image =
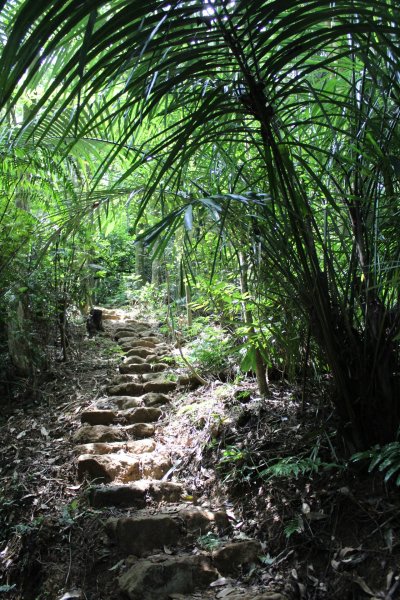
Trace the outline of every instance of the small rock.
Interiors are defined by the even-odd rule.
[[[189,387],[193,389],[202,385],[201,383],[195,376],[191,375],[186,375],[184,376],[179,376],[178,381],[179,385],[185,387]]]
[[[262,552],[261,544],[257,541],[253,540],[247,540],[243,541],[230,543],[223,547],[213,552],[212,556],[214,564],[222,575],[228,575],[234,572],[240,565],[258,562],[258,557]]]
[[[214,525],[222,535],[230,529],[230,525],[228,517],[224,510],[213,511],[194,506],[192,507],[186,508],[179,512],[180,517],[184,522],[187,530],[191,532],[192,534],[201,535],[211,530]]]
[[[169,397],[164,394],[160,393],[157,393],[152,392],[145,394],[142,398],[142,400],[145,405],[146,406],[151,407],[155,407],[162,406],[169,403],[170,401]]]
[[[129,436],[136,439],[140,439],[150,437],[154,435],[155,429],[154,425],[147,423],[135,423],[124,428]]]
[[[141,473],[143,478],[154,479],[161,479],[168,471],[171,467],[171,460],[169,455],[165,453],[149,453],[141,455],[140,465]]]

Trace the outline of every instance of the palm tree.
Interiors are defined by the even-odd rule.
[[[0,21],[4,39],[0,65],[0,103],[4,116],[18,108],[21,96],[31,88],[39,94],[14,143],[29,140],[39,143],[58,131],[56,150],[67,155],[79,140],[108,137],[111,149],[100,162],[92,182],[95,190],[117,156],[127,157],[129,164],[115,185],[130,181],[139,169],[147,168],[150,176],[138,211],[139,219],[158,193],[169,193],[174,208],[150,235],[183,221],[189,208],[209,208],[227,228],[239,205],[251,235],[262,245],[263,259],[297,296],[298,303],[331,367],[337,388],[336,403],[347,439],[355,449],[394,439],[399,425],[400,370],[399,359],[400,304],[398,294],[399,260],[399,157],[399,11],[394,0],[358,0],[318,1],[243,0],[185,1],[91,0],[86,2],[50,0],[41,3],[39,12],[35,1],[4,2]],[[244,156],[251,166],[244,183],[243,168],[234,158],[229,165],[236,186],[211,193],[185,177],[206,150],[230,146],[234,157]],[[191,191],[184,201],[180,190]]]

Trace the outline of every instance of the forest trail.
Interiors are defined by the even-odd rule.
[[[79,480],[93,482],[88,500],[94,509],[112,509],[115,514],[104,521],[108,544],[115,548],[119,558],[126,562],[115,583],[124,597],[134,600],[160,600],[192,598],[228,598],[232,600],[286,600],[286,595],[272,591],[257,591],[238,586],[237,577],[257,563],[263,549],[259,541],[237,537],[227,512],[223,506],[196,505],[196,498],[189,494],[184,481],[176,477],[174,482],[169,480],[181,463],[188,460],[192,449],[184,447],[177,431],[176,448],[180,447],[180,459],[171,449],[171,439],[164,443],[166,428],[171,424],[170,401],[177,388],[193,384],[190,377],[181,376],[174,370],[171,349],[152,323],[121,317],[118,312],[104,310],[107,334],[117,341],[124,352],[124,361],[119,367],[120,374],[112,378],[107,387],[107,396],[95,401],[80,414],[81,424],[73,437]],[[199,550],[196,539],[213,533],[222,541],[214,551]]]
[[[68,362],[56,362],[36,389],[21,381],[21,393],[1,412],[0,497],[0,597],[6,600],[122,600],[341,600],[345,598],[395,600],[399,592],[397,538],[399,507],[398,492],[383,489],[381,480],[351,475],[332,464],[330,440],[324,432],[326,416],[316,397],[304,409],[294,387],[282,382],[271,385],[271,398],[261,400],[251,380],[233,384],[215,379],[202,387],[180,366],[176,348],[161,334],[162,329],[144,313],[104,310],[104,331],[88,339],[83,323],[72,325]],[[281,464],[288,465],[286,457],[306,457],[318,447],[325,468],[313,476],[308,472],[263,478],[261,471],[282,456]]]

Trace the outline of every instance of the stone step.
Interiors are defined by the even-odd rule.
[[[103,485],[92,488],[89,499],[91,504],[94,508],[109,507],[113,506],[123,508],[144,508],[149,501],[162,502],[178,502],[184,493],[184,489],[183,484],[164,481],[141,480],[137,482],[126,485]]]
[[[126,356],[123,362],[124,365],[135,364],[144,364],[146,363],[151,364],[152,362],[156,362],[160,360],[160,358],[163,358],[158,354],[150,354],[145,358],[135,355]]]
[[[214,530],[223,535],[229,530],[229,520],[224,510],[215,512],[197,507],[177,507],[174,513],[171,508],[162,510],[155,514],[151,514],[148,510],[138,512],[131,516],[111,518],[107,521],[106,526],[109,537],[123,553],[141,557],[157,549],[161,549],[165,546],[176,546],[184,535],[187,540],[189,533],[191,537],[202,535]]]
[[[129,349],[134,348],[146,348],[153,349],[157,347],[157,342],[148,338],[147,342],[144,338],[142,339],[131,336],[129,337],[121,337],[118,341],[122,348],[125,349],[124,347],[129,344]]]
[[[109,386],[107,389],[109,396],[141,396],[147,391],[156,391],[154,390],[145,390],[144,385],[139,383],[131,382],[127,382],[123,383],[115,384]]]
[[[119,577],[118,582],[122,593],[130,600],[167,600],[173,594],[185,594],[190,593],[196,589],[202,589],[207,587],[214,581],[219,578],[219,573],[212,565],[210,557],[204,556],[195,556],[182,555],[166,557],[153,557],[136,561],[128,570]]]
[[[259,558],[262,554],[262,546],[257,540],[246,540],[226,543],[221,547],[215,550],[212,554],[212,560],[214,565],[223,576],[233,575],[241,566],[246,565],[255,564],[259,562]]]
[[[168,380],[158,379],[155,381],[148,381],[142,384],[142,383],[131,382],[131,381],[110,386],[107,391],[110,396],[135,396],[133,397],[141,396],[149,392],[166,394],[175,390],[177,386],[177,382]]]
[[[74,447],[74,453],[80,455],[97,455],[115,453],[122,451],[137,454],[154,451],[156,447],[156,442],[151,439],[145,439],[141,440],[120,442],[102,442],[83,444]]]
[[[101,481],[107,483],[117,480],[124,483],[136,481],[147,478],[152,479],[161,479],[171,467],[171,461],[169,455],[165,453],[157,452],[145,453],[136,455],[127,453],[120,452],[107,454],[95,455],[90,454],[79,456],[77,461],[78,469],[78,476],[79,480],[85,479]]]
[[[146,334],[148,335],[141,335],[138,337],[138,341],[142,343],[145,342],[150,342],[155,343],[157,347],[160,344],[165,344],[164,339],[159,336],[151,334],[150,335]]]
[[[114,396],[109,399],[109,402],[112,403],[121,409],[127,409],[136,407],[141,406],[154,407],[158,407],[163,406],[170,403],[170,398],[164,394],[160,393],[153,393],[147,393],[142,396],[135,397],[127,396]]]
[[[102,318],[106,320],[120,320],[121,316],[120,312],[112,309],[107,309],[100,307],[96,307],[94,308],[99,308],[102,312]]]
[[[147,339],[155,342],[162,341],[162,338],[157,335],[157,334],[152,332],[150,326],[145,330],[142,328],[136,328],[132,327],[126,328],[117,328],[114,333],[114,339],[118,341],[122,338],[136,338]]]
[[[134,325],[138,327],[151,327],[151,325],[146,321],[142,321],[137,319],[131,318],[127,318],[129,319],[125,319],[125,323],[126,323],[129,325]]]
[[[170,381],[174,381],[178,379],[174,373],[170,371],[170,372],[167,373],[163,372],[156,373],[152,372],[142,374],[140,377],[140,381],[143,382],[153,381],[157,380],[158,382],[159,380],[166,381],[164,380]]]
[[[148,362],[147,358],[144,358],[137,355],[130,355],[132,356],[128,357],[125,358],[123,363],[124,365],[129,364],[143,364],[147,362]],[[151,356],[157,356],[155,355],[148,355]]]
[[[143,396],[134,397],[130,396],[110,396],[112,397],[103,398],[95,402],[97,403],[90,408],[92,409],[111,410],[133,408],[137,407],[144,406],[143,400]]]
[[[153,356],[155,355],[155,351],[154,349],[146,348],[134,347],[136,348],[131,348],[127,349],[126,355],[127,357],[134,356],[138,356],[144,358],[148,356]]]
[[[167,370],[167,365],[164,363],[155,363],[151,364],[147,363],[141,364],[135,364],[129,363],[131,364],[124,364],[120,365],[119,370],[121,374],[135,374],[158,373]]]
[[[133,438],[140,439],[150,437],[154,435],[155,429],[154,425],[147,423],[138,423],[125,427],[109,426],[102,425],[86,426],[82,427],[75,432],[73,436],[74,443],[79,444],[106,442],[114,442],[127,441]]]
[[[161,417],[162,412],[159,408],[142,406],[137,408],[131,408],[123,411],[105,410],[97,410],[99,409],[88,410],[81,413],[81,422],[90,424],[91,425],[109,425],[119,423],[125,424],[142,423],[147,423],[156,422]]]
[[[145,393],[160,393],[165,394],[175,390],[177,386],[177,382],[173,381],[159,379],[161,380],[149,381],[143,384],[143,388]]]

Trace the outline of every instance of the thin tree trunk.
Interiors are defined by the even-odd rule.
[[[265,397],[269,395],[269,389],[266,374],[266,366],[259,348],[256,343],[250,341],[255,353],[255,371],[260,394]],[[248,264],[245,256],[243,252],[239,252],[240,278],[242,294],[248,294],[249,289],[248,286]],[[250,340],[255,339],[256,334],[253,322],[252,313],[244,300],[243,305],[244,320],[249,330],[249,336]]]
[[[187,281],[186,280],[185,287],[186,303],[187,321],[188,327],[192,327],[192,319],[191,298],[191,292],[190,287]]]
[[[144,285],[146,281],[145,272],[145,249],[143,241],[136,241],[135,254],[135,272],[139,279],[141,284]]]

